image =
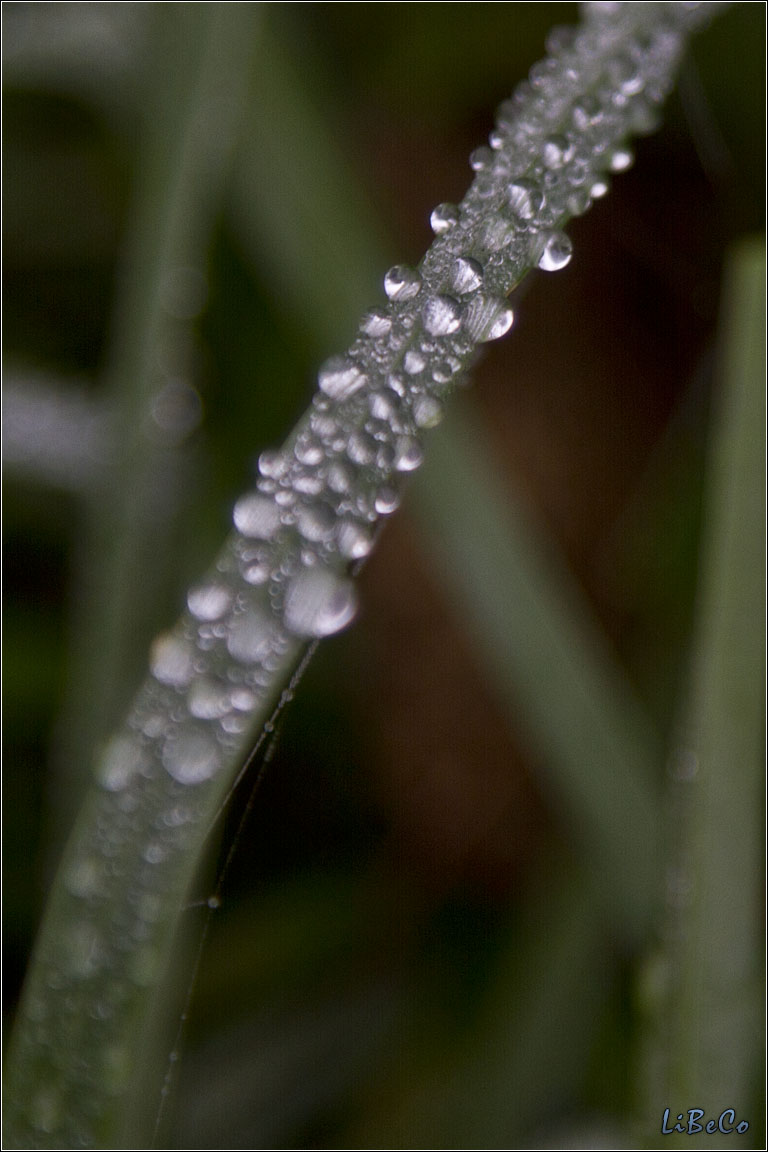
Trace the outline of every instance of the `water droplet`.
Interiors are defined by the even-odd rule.
[[[87,899],[98,895],[102,891],[103,876],[102,867],[98,860],[90,858],[80,858],[68,871],[66,877],[66,886],[73,895]]]
[[[399,471],[407,472],[417,469],[423,461],[423,449],[416,437],[404,436],[398,439],[395,448],[394,466]]]
[[[312,504],[299,510],[297,517],[298,528],[302,536],[308,541],[317,542],[326,539],[332,535],[335,524],[335,514],[332,508],[325,504]]]
[[[323,490],[323,480],[317,474],[304,474],[296,477],[293,482],[293,487],[296,492],[312,496],[318,495]]]
[[[253,586],[257,586],[262,585],[267,582],[270,576],[270,569],[268,560],[264,558],[261,559],[257,558],[251,563],[246,563],[242,568],[242,573],[243,577],[247,583]]]
[[[233,515],[234,524],[238,531],[246,536],[262,539],[271,539],[278,531],[281,523],[279,509],[274,501],[265,496],[255,493],[242,496],[235,504]]]
[[[489,217],[482,228],[482,241],[485,247],[492,251],[497,251],[511,243],[515,236],[515,230],[512,224],[499,215]]]
[[[257,697],[250,689],[241,687],[233,690],[231,694],[231,702],[234,709],[243,712],[249,712],[253,710],[256,704]]]
[[[621,172],[626,170],[631,167],[634,159],[632,151],[627,148],[618,148],[611,154],[609,163],[610,169],[614,172]]]
[[[570,262],[572,255],[572,243],[569,237],[563,232],[554,232],[548,238],[538,262],[538,268],[547,271],[556,271],[562,269]]]
[[[449,203],[440,203],[432,212],[430,218],[430,224],[433,232],[437,235],[443,234],[456,226],[459,221],[460,214],[457,206]]]
[[[188,594],[187,601],[190,612],[200,621],[212,621],[220,618],[230,607],[232,600],[232,594],[226,586],[215,584],[206,584],[192,589]]]
[[[294,448],[294,456],[299,463],[310,466],[314,466],[321,462],[324,456],[324,451],[322,446],[317,440],[303,433],[298,439]],[[335,428],[335,421],[330,420],[331,430],[331,436]],[[320,415],[319,421],[323,422],[329,418]],[[312,423],[317,423],[317,417]]]
[[[216,681],[206,678],[198,678],[191,684],[187,698],[187,702],[190,713],[197,718],[206,720],[219,718],[227,713],[230,707],[230,702],[228,694]]]
[[[384,311],[380,309],[372,309],[365,314],[362,320],[361,325],[362,330],[368,335],[375,338],[387,335],[390,331],[392,327],[392,321],[390,316]]]
[[[211,895],[206,902],[208,908],[212,910],[218,910],[221,906],[221,898],[215,895]]]
[[[333,399],[340,400],[346,399],[352,395],[367,382],[367,378],[355,361],[347,357],[341,356],[334,356],[327,360],[319,372],[318,379],[320,390]]]
[[[472,151],[469,158],[470,165],[474,171],[482,171],[492,163],[493,159],[493,153],[491,149],[486,146],[480,146]]]
[[[264,612],[252,606],[248,611],[234,618],[226,642],[227,649],[233,658],[244,663],[255,663],[261,661],[270,651],[274,637],[274,627],[272,619]]]
[[[510,208],[518,219],[526,221],[532,220],[544,203],[544,196],[542,190],[534,181],[524,178],[518,178],[507,186],[507,197]]]
[[[542,159],[545,166],[551,170],[559,169],[573,156],[573,148],[565,137],[561,135],[555,135],[545,141],[542,152]]]
[[[512,327],[514,314],[506,299],[502,297],[477,295],[470,303],[465,314],[465,329],[474,342],[484,342],[500,338]]]
[[[424,326],[429,334],[435,336],[447,335],[457,331],[461,324],[462,309],[458,302],[448,295],[439,295],[429,299],[423,308],[422,315]]]
[[[452,283],[454,290],[460,294],[467,294],[475,291],[482,285],[483,267],[479,262],[471,258],[460,257],[454,262]]]
[[[340,553],[346,558],[352,560],[362,559],[369,554],[373,546],[373,542],[367,530],[353,520],[345,520],[340,523],[337,532],[337,540]]]
[[[327,480],[328,488],[333,492],[340,495],[346,494],[350,489],[353,479],[351,471],[348,466],[339,461],[335,461],[329,466],[327,474]]]
[[[404,301],[414,298],[419,292],[421,288],[421,278],[418,272],[413,269],[403,265],[397,265],[390,269],[386,274],[384,281],[385,291],[390,300]]]
[[[258,464],[259,473],[264,477],[273,478],[279,478],[287,472],[288,463],[283,453],[276,450],[266,450],[259,455]]]
[[[577,188],[567,196],[567,206],[570,213],[574,216],[580,215],[587,211],[591,204],[591,198],[586,188]]]
[[[366,465],[371,463],[375,459],[376,453],[376,443],[371,436],[364,432],[356,432],[351,435],[347,447],[347,454],[350,460],[359,465]]]
[[[376,512],[382,515],[388,515],[394,512],[400,504],[400,497],[397,489],[388,485],[384,485],[378,490],[375,497],[374,504]]]
[[[212,738],[202,729],[187,728],[168,738],[163,748],[162,759],[164,766],[170,775],[179,783],[186,785],[194,785],[210,779],[219,767],[219,750]]]
[[[194,656],[189,644],[182,638],[170,632],[161,635],[155,639],[150,652],[150,667],[153,675],[163,683],[175,686],[182,686],[188,683],[194,673]]]
[[[437,399],[423,394],[415,399],[413,405],[413,418],[418,427],[427,429],[437,426],[441,421],[443,414],[443,407]]]
[[[290,582],[285,598],[284,619],[286,627],[297,636],[320,637],[336,633],[352,621],[357,610],[357,596],[352,582],[322,566],[300,571]]]
[[[609,186],[607,178],[601,177],[594,181],[590,187],[589,192],[590,198],[597,199],[604,197],[609,191]]]
[[[377,420],[384,421],[391,423],[396,420],[400,406],[398,398],[392,390],[387,389],[372,393],[369,397],[369,405],[372,416]]]
[[[106,790],[116,792],[125,788],[135,776],[142,772],[146,765],[146,761],[140,745],[135,739],[125,735],[118,735],[111,740],[105,752],[99,768],[99,781]]]
[[[411,349],[406,352],[403,361],[404,371],[410,375],[416,375],[423,371],[426,365],[426,361],[423,355],[417,349]]]
[[[167,857],[167,849],[157,841],[153,841],[146,845],[142,854],[143,858],[146,862],[154,865],[162,862]]]

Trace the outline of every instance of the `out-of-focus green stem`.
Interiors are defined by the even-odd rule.
[[[208,244],[242,109],[258,5],[160,5],[147,15],[147,61],[137,180],[118,267],[110,351],[105,369],[106,401],[113,418],[108,464],[93,487],[74,596],[68,697],[58,732],[54,838],[60,839],[77,809],[96,748],[116,726],[141,678],[148,642],[174,609],[182,524],[187,518],[195,495],[186,436],[194,429],[198,365],[191,322],[204,299]]]
[[[750,1147],[758,1118],[752,1113],[758,1082],[760,999],[759,941],[762,723],[764,698],[764,595],[765,250],[763,241],[744,244],[732,254],[726,275],[720,373],[721,386],[713,425],[700,584],[689,699],[678,753],[672,762],[675,809],[681,817],[682,848],[669,882],[668,938],[665,945],[670,966],[667,1096],[657,1101],[659,1126],[664,1108],[669,1107],[673,1125],[679,1112],[687,1125],[689,1107],[703,1108],[707,1119],[717,1119],[724,1108],[734,1108],[737,1121],[749,1120],[752,1130],[738,1138]],[[679,1142],[733,1143],[734,1135],[686,1133]]]
[[[482,448],[483,434],[465,403],[435,439],[430,459],[414,487],[430,553],[439,557],[437,569],[489,672],[489,684],[515,725],[521,724],[540,760],[544,789],[582,850],[602,876],[602,887],[624,929],[636,932],[646,924],[655,894],[658,863],[658,810],[654,782],[660,753],[655,736],[572,579],[553,548],[544,549],[519,508],[512,507],[494,479],[493,461]]]

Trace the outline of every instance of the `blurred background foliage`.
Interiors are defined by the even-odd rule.
[[[4,4],[4,314],[5,356],[4,902],[6,1013],[12,1013],[42,903],[93,749],[131,701],[154,632],[170,623],[226,531],[232,498],[249,483],[258,451],[281,440],[307,403],[320,358],[345,346],[390,263],[418,261],[428,244],[431,207],[461,197],[469,179],[466,156],[490,131],[493,110],[542,54],[547,31],[577,18],[576,4],[9,4]],[[577,837],[546,794],[522,705],[500,704],[492,663],[455,604],[446,557],[430,534],[429,499],[413,500],[392,523],[362,577],[363,614],[351,632],[322,645],[286,715],[226,878],[194,991],[174,1105],[165,1117],[165,1147],[496,1147],[535,1137],[537,1147],[620,1147],[637,1100],[637,1051],[643,1023],[635,986],[649,940],[629,937],[582,876]],[[690,644],[722,263],[731,243],[764,227],[764,5],[738,4],[696,40],[660,132],[639,144],[636,164],[572,231],[576,256],[559,277],[532,276],[518,302],[516,331],[480,364],[472,392],[472,448],[512,507],[520,507],[585,600],[667,747],[673,744]],[[108,447],[109,419],[120,412],[119,444],[151,413],[156,435],[150,464]],[[228,851],[255,773],[237,795],[220,843]],[[185,70],[203,55],[207,70],[186,105]],[[239,9],[217,40],[208,23],[213,8]]]

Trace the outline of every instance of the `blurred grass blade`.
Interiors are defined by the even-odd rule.
[[[204,300],[208,249],[237,130],[254,29],[254,8],[249,5],[156,5],[147,15],[148,58],[144,80],[148,93],[142,130],[137,181],[118,269],[108,363],[105,368],[106,403],[112,417],[106,463],[92,489],[74,597],[68,694],[57,737],[56,828],[51,831],[59,841],[77,810],[96,747],[118,723],[142,675],[147,646],[172,609],[178,576],[174,566],[194,503],[195,485],[186,439],[199,420],[193,321]]]
[[[299,326],[313,336],[321,356],[347,342],[362,309],[379,295],[381,270],[387,266],[385,249],[365,196],[334,133],[328,105],[332,105],[332,87],[321,66],[300,44],[284,45],[274,29],[274,15],[261,26],[250,92],[253,113],[240,147],[231,196],[231,209],[238,237],[259,275],[268,278],[273,292],[300,320]]]
[[[513,507],[494,474],[492,457],[484,443],[483,433],[465,400],[434,439],[430,460],[414,486],[428,550],[437,557],[436,568],[487,669],[488,681],[515,726],[522,725],[542,763],[543,781],[547,794],[587,856],[601,872],[620,919],[633,931],[645,924],[652,904],[657,870],[658,826],[655,780],[660,754],[654,735],[574,581],[550,545],[542,546],[518,505]]]
[[[682,849],[674,879],[673,937],[669,945],[672,968],[671,998],[665,1009],[671,1019],[669,1097],[658,1103],[658,1114],[668,1105],[673,1114],[694,1105],[708,1109],[734,1107],[738,1119],[757,1120],[752,1113],[758,1083],[759,1023],[761,1019],[758,918],[761,896],[762,757],[764,704],[765,350],[765,242],[752,241],[733,251],[725,281],[720,393],[712,433],[702,560],[689,699],[678,757],[673,763],[677,796],[682,812]]]

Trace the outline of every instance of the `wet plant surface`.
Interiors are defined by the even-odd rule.
[[[458,681],[435,650],[438,635],[453,656],[452,629],[437,608],[415,621],[394,589],[411,582],[401,554],[384,579],[400,626],[390,637],[378,637],[395,651],[395,676],[377,672],[397,721],[371,742],[372,790],[384,797],[357,796],[342,766],[361,722],[335,717],[332,698],[307,712],[297,765],[319,758],[308,783],[288,769],[288,784],[267,780],[259,797],[264,879],[280,878],[288,892],[285,913],[262,907],[245,945],[258,971],[262,937],[271,951],[254,983],[273,989],[262,1002],[280,1005],[274,1025],[256,1009],[247,1040],[222,1028],[230,1056],[221,1064],[239,1099],[263,1093],[233,1121],[231,1141],[439,1141],[455,1123],[471,1143],[546,1123],[543,1100],[501,1099],[501,1080],[520,1079],[520,1052],[504,1055],[516,1035],[523,1048],[537,1036],[544,1061],[559,1039],[520,1017],[527,989],[545,1016],[556,999],[573,1052],[599,997],[607,951],[601,936],[630,951],[644,938],[658,889],[657,738],[605,639],[578,603],[584,583],[610,618],[613,590],[593,574],[598,550],[674,404],[660,385],[636,435],[637,391],[627,386],[627,408],[595,390],[585,396],[591,423],[567,396],[578,334],[559,393],[549,385],[549,413],[530,414],[528,430],[549,429],[571,405],[565,453],[538,460],[531,435],[520,436],[519,459],[577,572],[576,583],[558,561],[541,562],[524,522],[509,524],[495,499],[493,436],[484,450],[470,417],[434,432],[481,345],[502,338],[513,326],[516,296],[507,295],[531,268],[558,272],[571,264],[566,222],[600,199],[633,160],[627,139],[654,127],[697,5],[591,5],[580,33],[558,30],[549,40],[550,55],[505,104],[485,147],[475,148],[471,190],[457,203],[440,202],[429,219],[435,235],[418,267],[396,264],[385,274],[380,302],[365,312],[347,352],[323,360],[308,412],[282,447],[262,452],[252,488],[234,502],[233,531],[207,576],[191,585],[185,615],[152,642],[149,673],[123,728],[107,739],[110,712],[138,658],[130,653],[131,601],[147,599],[135,559],[176,537],[189,494],[187,442],[201,421],[198,389],[178,370],[207,293],[205,277],[185,264],[208,213],[185,211],[189,186],[206,170],[214,153],[209,134],[186,136],[163,180],[147,180],[139,238],[167,229],[149,280],[124,290],[138,309],[114,355],[114,398],[135,421],[115,455],[117,505],[94,513],[95,538],[120,531],[106,575],[120,567],[134,573],[126,590],[110,597],[90,741],[101,744],[97,786],[79,821],[57,879],[14,1056],[18,1075],[37,1088],[19,1099],[20,1122],[40,1145],[93,1146],[122,1134],[145,1143],[158,1105],[146,1107],[144,1126],[126,1116],[126,1101],[145,1094],[136,1053],[146,1047],[156,987],[162,987],[177,924],[212,826],[255,739],[273,756],[274,712],[294,694],[293,675],[309,645],[342,630],[356,617],[360,596],[354,578],[412,477],[431,454],[438,460],[414,490],[437,569],[447,569],[448,596],[458,600],[489,694]],[[231,51],[239,29],[208,12],[188,28],[200,69],[173,81],[182,86],[179,118],[194,122],[219,97],[217,52]],[[572,431],[580,419],[594,457],[594,433],[603,418],[614,422],[598,451],[625,445],[635,466],[612,467],[611,498],[570,487],[580,456]],[[428,679],[440,684],[448,707],[459,697],[464,717],[449,742],[433,703],[423,727],[444,732],[412,776],[404,749],[418,747],[419,706]],[[211,1093],[181,1085],[192,1128],[229,1108],[227,1086],[190,1059],[190,1082],[202,1076]],[[355,1104],[333,1128],[334,1113],[361,1059],[387,1086],[382,1105],[353,1091]],[[400,1074],[388,1066],[399,1043],[430,1101],[418,1119]],[[285,878],[298,868],[303,808],[328,806],[321,821],[311,821],[306,881]],[[157,1100],[171,1048],[167,1037],[154,1037],[150,1097]],[[603,1006],[609,1040],[592,1044],[627,1043],[627,1020]],[[573,1056],[552,1074],[561,1112],[568,1102]],[[638,1105],[624,1086],[599,1110],[615,1116]],[[517,420],[495,405],[493,422],[519,424],[530,390],[517,386]],[[403,848],[419,881],[414,888],[386,856]],[[465,1006],[454,1021],[440,998],[458,981]],[[297,846],[282,854],[274,818],[293,823]],[[494,994],[494,967],[521,972],[514,995],[502,984]],[[520,871],[536,899],[503,900]],[[216,325],[227,326],[214,301],[203,326],[216,347]],[[590,508],[585,530],[569,515],[567,495]],[[477,1079],[498,1083],[481,1108],[472,1099]],[[242,257],[224,237],[218,258],[235,270]],[[499,1034],[486,1017],[484,999],[511,1023]],[[536,831],[520,844],[522,829],[512,814],[520,804]],[[426,1003],[417,992],[426,972],[442,992]],[[268,210],[251,232],[267,254]],[[440,905],[455,907],[459,931],[440,923]],[[148,282],[159,310],[139,308]],[[273,970],[286,963],[293,974],[284,985]],[[344,1052],[332,1076],[318,1067]],[[394,829],[381,856],[382,820]],[[250,1051],[235,1075],[232,1052]],[[443,1082],[437,1071],[448,1058],[454,1071]],[[575,849],[579,867],[557,867]],[[360,659],[346,640],[347,669]],[[329,964],[340,969],[333,981],[323,975]]]

